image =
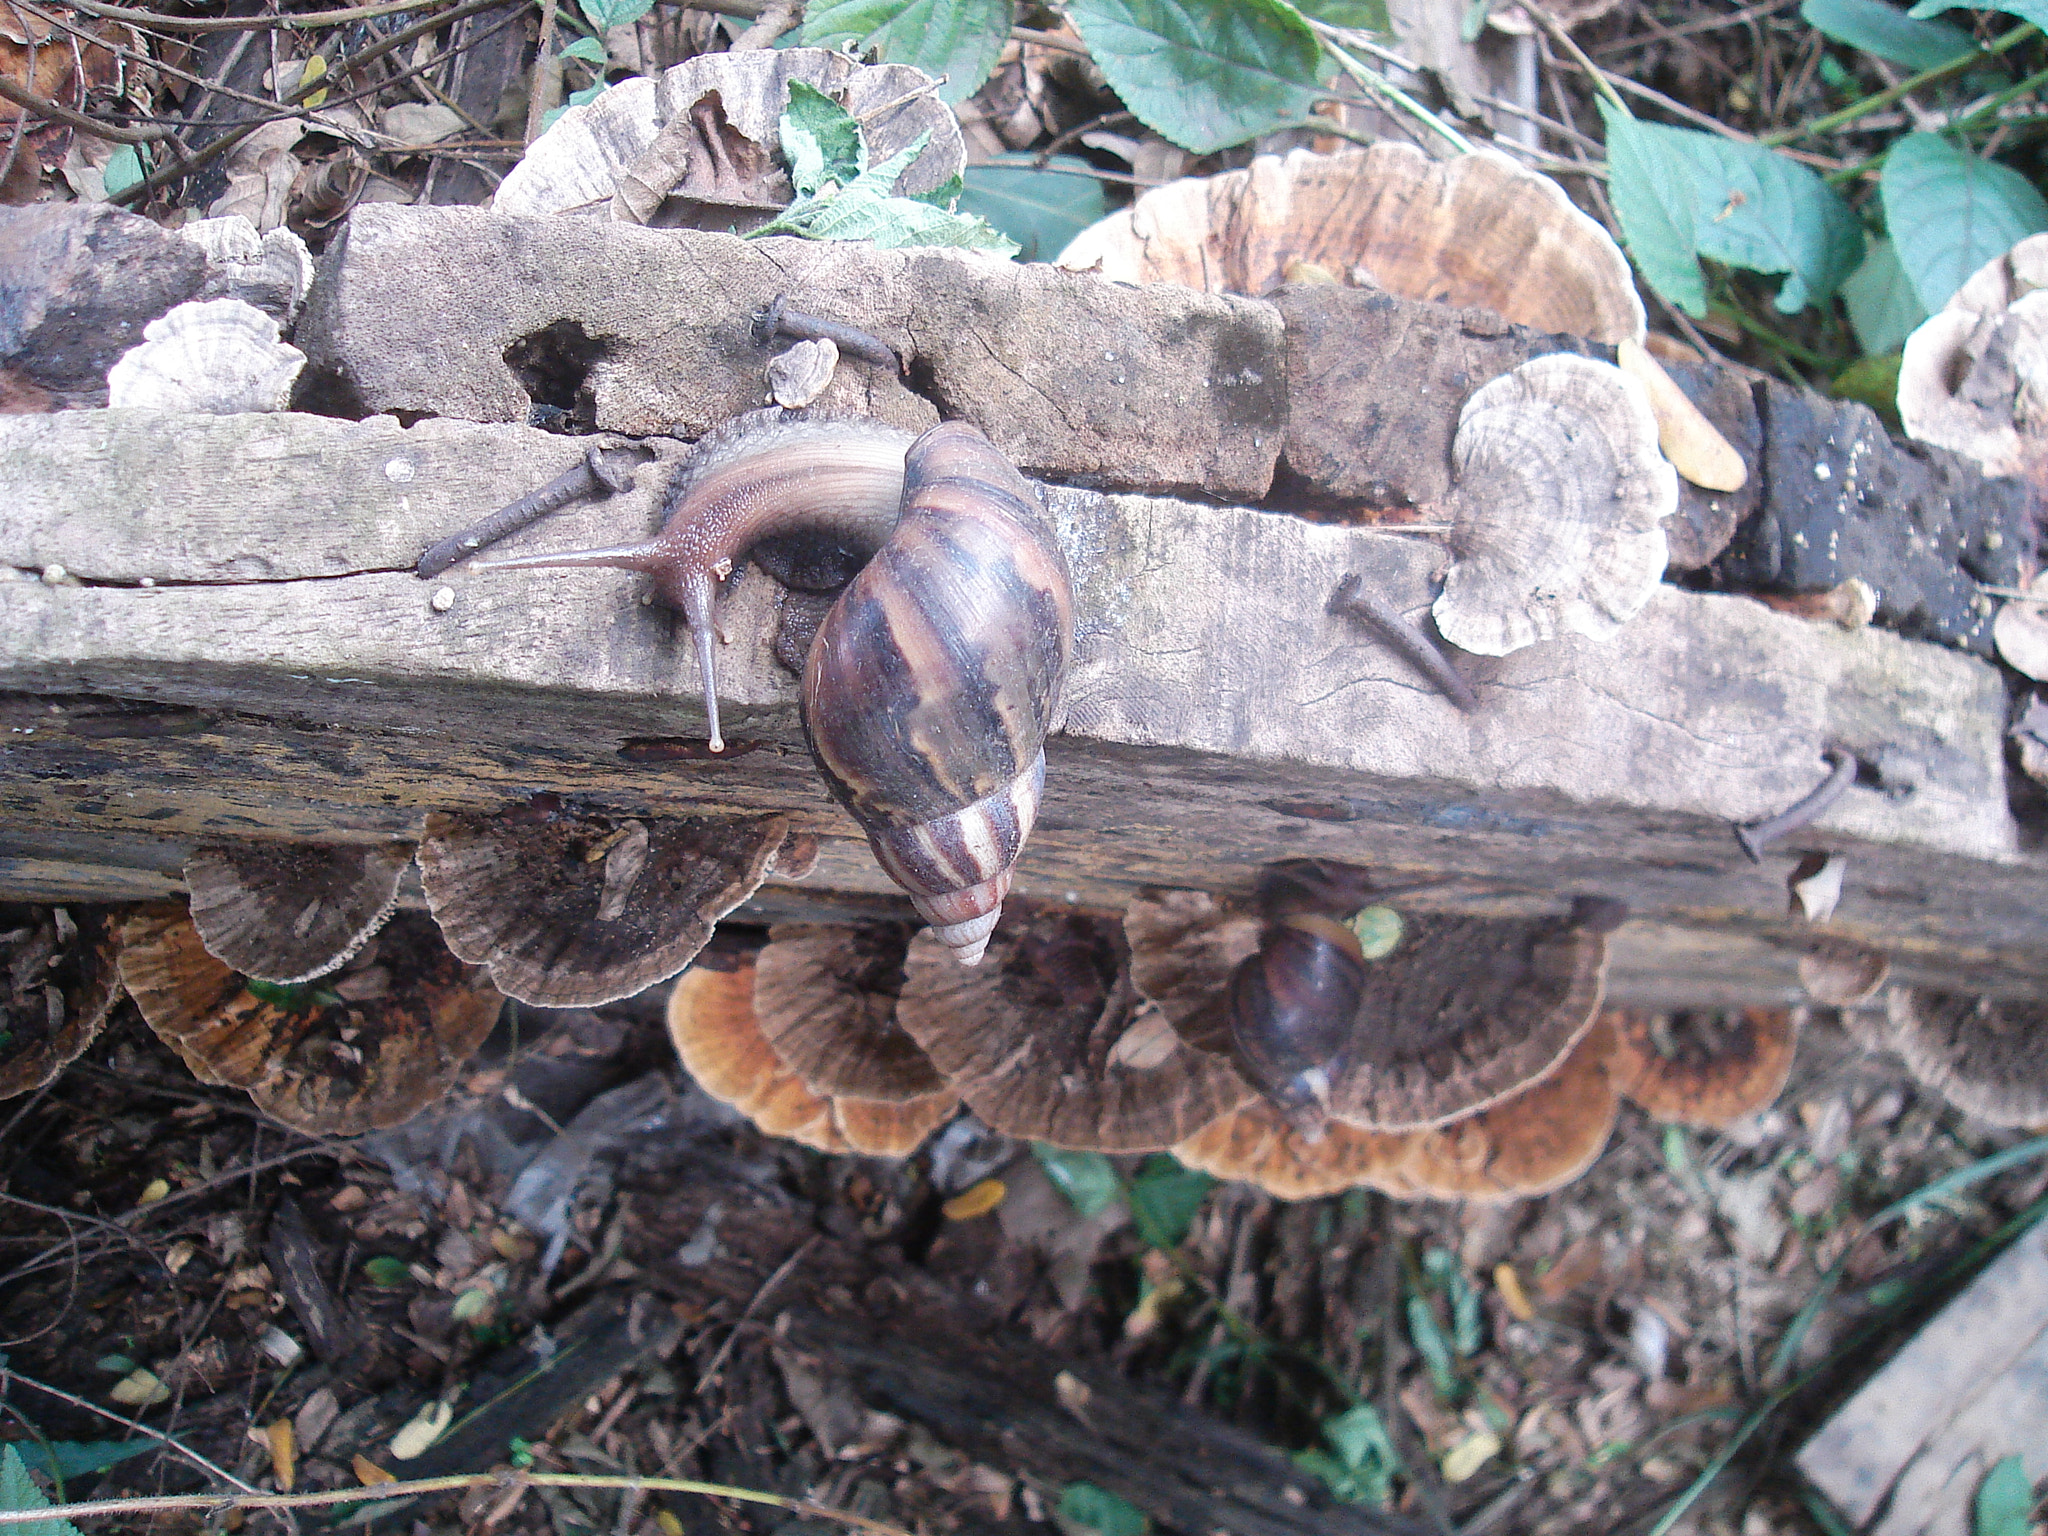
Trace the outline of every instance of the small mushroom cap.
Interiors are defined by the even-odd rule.
[[[1170,1150],[1182,1164],[1218,1177],[1251,1183],[1281,1199],[1311,1199],[1356,1187],[1371,1187],[1401,1198],[1415,1190],[1399,1169],[1408,1154],[1409,1135],[1372,1132],[1332,1123],[1314,1143],[1304,1138],[1277,1108],[1260,1098],[1226,1116]]]
[[[897,1018],[977,1115],[993,1129],[1067,1148],[1108,1151],[1163,1151],[1247,1102],[1254,1094],[1224,1059],[1187,1045],[1157,1006],[1140,999],[1130,981],[1127,955],[1116,923],[1058,910],[1011,916],[993,933],[984,963],[972,969],[959,966],[927,931],[912,941]]]
[[[1644,606],[1659,584],[1668,556],[1662,521],[1677,507],[1677,476],[1658,448],[1656,421],[1642,386],[1613,365],[1557,353],[1532,360],[1482,386],[1464,403],[1454,444],[1454,559],[1432,611],[1444,639],[1475,654],[1504,655],[1565,633],[1607,639]]]
[[[1227,987],[1239,963],[1258,952],[1263,926],[1256,916],[1230,908],[1212,892],[1145,888],[1130,901],[1124,916],[1124,933],[1131,952],[1131,978],[1140,995],[1157,1003],[1182,1039],[1195,1048],[1220,1057],[1230,1052]]]
[[[1803,987],[1814,1002],[1837,1008],[1851,1008],[1873,997],[1890,975],[1890,958],[1885,952],[1843,937],[1825,936],[1810,940],[1808,950],[1798,958],[1798,971]]]
[[[754,893],[788,831],[786,817],[622,819],[556,805],[531,805],[494,816],[430,814],[418,856],[427,901],[453,952],[488,968],[501,991],[539,1006],[587,1007],[633,995],[678,973],[702,948],[717,921]]]
[[[685,1070],[712,1096],[736,1108],[766,1134],[785,1137],[826,1152],[855,1152],[894,1157],[906,1156],[957,1109],[958,1097],[949,1088],[897,1103],[815,1094],[781,1058],[759,1028],[753,1008],[758,975],[752,958],[727,972],[694,966],[677,979],[667,1006],[667,1026]]]
[[[399,877],[414,855],[410,846],[390,844],[373,847],[237,844],[198,848],[186,862],[184,875],[191,894],[190,913],[209,952],[243,975],[281,985],[305,982],[340,967],[381,928],[395,908]]]
[[[235,298],[180,304],[144,327],[145,342],[120,356],[108,373],[109,405],[219,414],[284,410],[306,355],[280,341],[278,323],[260,310]]]
[[[898,180],[897,191],[911,197],[939,189],[964,167],[964,143],[955,116],[932,93],[930,76],[902,64],[866,66],[835,50],[817,47],[700,54],[658,75],[622,81],[586,104],[569,107],[527,151],[493,195],[494,211],[523,215],[568,214],[614,218],[613,200],[628,176],[646,183],[664,157],[651,154],[665,125],[689,123],[693,109],[715,92],[727,131],[771,151],[779,147],[779,119],[788,104],[790,80],[801,80],[840,101],[861,121],[871,163],[879,164],[925,133],[930,142]],[[776,168],[783,201],[789,196],[787,181]],[[656,202],[667,187],[652,187]],[[677,195],[694,195],[687,183]]]
[[[447,951],[430,920],[408,912],[397,915],[375,940],[375,963],[359,967],[284,1002],[257,996],[239,975],[207,951],[183,906],[166,902],[137,908],[118,927],[120,975],[146,1020],[201,1081],[245,1090],[260,1109],[286,1124],[316,1135],[355,1135],[399,1124],[443,1095],[492,1028],[502,1007],[501,994]]]
[[[1459,307],[1481,307],[1539,331],[1584,336],[1611,343],[1645,335],[1646,317],[1625,256],[1602,226],[1574,206],[1559,184],[1490,150],[1437,162],[1411,146],[1385,143],[1328,156],[1297,148],[1283,157],[1259,156],[1250,167],[1201,180],[1184,180],[1147,192],[1131,207],[1081,232],[1059,257],[1059,265],[1129,283],[1172,282],[1199,290],[1263,296],[1301,264],[1350,275],[1401,297]]]
[[[1367,966],[1356,1032],[1329,1102],[1332,1117],[1364,1129],[1409,1130],[1444,1124],[1507,1098],[1555,1070],[1593,1024],[1603,990],[1607,937],[1561,920],[1419,915],[1409,919],[1402,941],[1390,955]]]
[[[1979,269],[1947,303],[1909,336],[1902,352],[1897,399],[1901,422],[1909,436],[1969,455],[1992,476],[2021,476],[2037,465],[2048,429],[2048,268],[2048,238],[2034,234]]]
[[[98,1036],[121,993],[113,937],[104,917],[92,909],[31,906],[0,904],[0,1064],[0,1099],[9,1098],[48,1084]]]
[[[1613,1070],[1620,1092],[1657,1120],[1717,1130],[1772,1103],[1784,1086],[1795,1057],[1804,1010],[1747,1008],[1732,1012],[1660,1012],[1632,1009],[1611,1010],[1605,1017],[1615,1034]]]
[[[756,956],[754,1008],[760,1030],[776,1053],[816,1094],[898,1103],[928,1096],[945,1087],[945,1079],[894,1018],[911,930],[896,924],[855,925],[780,925],[771,931],[769,944]]]
[[[2012,1000],[1898,987],[1886,999],[1892,1046],[1915,1076],[1966,1112],[1998,1125],[2032,1127],[2048,1121],[2048,1017],[2048,1005],[2036,1000]]]
[[[1550,1192],[1576,1179],[1594,1164],[1606,1144],[1618,1113],[1618,1095],[1608,1067],[1613,1035],[1603,1023],[1592,1028],[1555,1071],[1535,1085],[1472,1116],[1412,1136],[1398,1172],[1423,1195],[1444,1199],[1501,1200]]]

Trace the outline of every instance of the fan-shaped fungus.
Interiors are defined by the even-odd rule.
[[[1417,1191],[1400,1170],[1411,1148],[1409,1135],[1366,1131],[1339,1124],[1326,1126],[1322,1135],[1311,1142],[1272,1105],[1261,1098],[1230,1114],[1170,1149],[1181,1163],[1217,1177],[1251,1183],[1282,1199],[1309,1199],[1357,1187],[1371,1187],[1397,1197],[1409,1197]]]
[[[30,1091],[49,1082],[96,1039],[120,994],[113,940],[103,916],[91,910],[11,904],[0,904],[0,967],[4,967],[5,988],[0,997],[0,1100]]]
[[[1915,1076],[1965,1111],[1998,1125],[2033,1126],[2048,1122],[2048,1057],[2044,1057],[2042,1041],[2048,1038],[2048,1003],[1895,987],[1886,999],[1891,1044]]]
[[[1921,324],[1906,340],[1901,359],[1897,400],[1901,422],[1909,436],[1970,456],[1990,475],[2022,475],[2040,466],[2048,424],[2048,234],[2031,235],[1974,273],[1938,313]]]
[[[911,930],[898,924],[854,926],[788,925],[771,929],[770,942],[756,957],[753,1005],[760,1030],[777,1055],[816,1093],[899,1103],[938,1092],[946,1082],[917,1044],[894,1020]]]
[[[144,327],[145,342],[123,354],[108,373],[109,403],[114,407],[151,407],[165,410],[220,414],[284,410],[306,355],[280,341],[278,323],[260,310],[235,298],[180,304]]]
[[[410,846],[392,844],[373,847],[239,844],[201,847],[186,862],[184,875],[191,894],[190,915],[208,951],[245,976],[284,986],[311,980],[344,964],[381,928],[396,907],[398,879],[413,857]]]
[[[1605,1016],[1616,1032],[1613,1071],[1620,1092],[1658,1120],[1717,1130],[1770,1104],[1781,1091],[1792,1066],[1805,1011],[1751,1008],[1728,1012],[1612,1010]]]

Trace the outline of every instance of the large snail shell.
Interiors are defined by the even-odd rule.
[[[1267,932],[1259,952],[1243,961],[1232,976],[1228,1008],[1231,1048],[1241,1070],[1311,1141],[1322,1133],[1332,1083],[1351,1038],[1364,984],[1364,963],[1358,938],[1340,922],[1315,914],[1292,914],[1277,920]]]
[[[1043,742],[1058,715],[1072,640],[1072,597],[1066,563],[1028,483],[972,426],[949,422],[924,433],[906,455],[903,511],[889,540],[840,596],[819,630],[808,657],[802,695],[806,736],[832,790],[866,831],[878,859],[963,963],[979,960],[1036,811],[1043,775]]]

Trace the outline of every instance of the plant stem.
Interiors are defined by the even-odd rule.
[[[1989,58],[2006,52],[2031,36],[2039,35],[2040,29],[2028,22],[1987,43],[1981,51],[1964,55],[1924,71],[1839,110],[1803,124],[1760,137],[1758,142],[1773,148],[1802,138],[1824,135],[1882,108],[1925,86],[1947,78]]]
[[[1381,96],[1440,135],[1460,153],[1473,153],[1475,147],[1468,138],[1381,75],[1365,66],[1346,49],[1342,31],[1310,18],[1309,22],[1324,47],[1346,73],[1369,93]]]

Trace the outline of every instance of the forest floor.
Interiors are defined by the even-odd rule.
[[[1981,1160],[2026,1139],[1968,1121],[1822,1018],[1807,1027],[1793,1079],[1775,1106],[1718,1134],[1657,1125],[1629,1106],[1600,1163],[1558,1194],[1497,1205],[1397,1202],[1368,1191],[1293,1203],[1136,1159],[1112,1160],[1121,1194],[1084,1217],[1053,1181],[1076,1170],[962,1121],[904,1162],[821,1155],[759,1134],[680,1075],[653,995],[591,1012],[512,1008],[452,1099],[401,1129],[345,1144],[283,1130],[236,1093],[198,1085],[126,1005],[88,1055],[0,1123],[0,1314],[8,1440],[49,1443],[79,1467],[105,1442],[128,1442],[117,1466],[69,1481],[66,1497],[158,1494],[224,1486],[202,1461],[254,1488],[355,1488],[364,1480],[515,1465],[551,1472],[696,1478],[800,1498],[915,1531],[1140,1530],[1117,1500],[950,1445],[787,1341],[792,1309],[858,1318],[888,1297],[917,1296],[915,1325],[1014,1342],[1065,1369],[1104,1373],[1308,1459],[1337,1502],[1387,1503],[1421,1531],[1648,1532],[1732,1443],[1728,1465],[1666,1529],[1743,1536],[1819,1530],[1788,1463],[1803,1438],[2048,1197],[2048,1161],[1970,1180]],[[369,1528],[418,1532],[812,1531],[836,1526],[728,1500],[549,1486],[421,1501]],[[405,1456],[452,1416],[456,1432],[426,1454]],[[1869,1218],[1924,1191],[1900,1220]],[[197,1529],[199,1516],[180,1513],[154,1528]]]

